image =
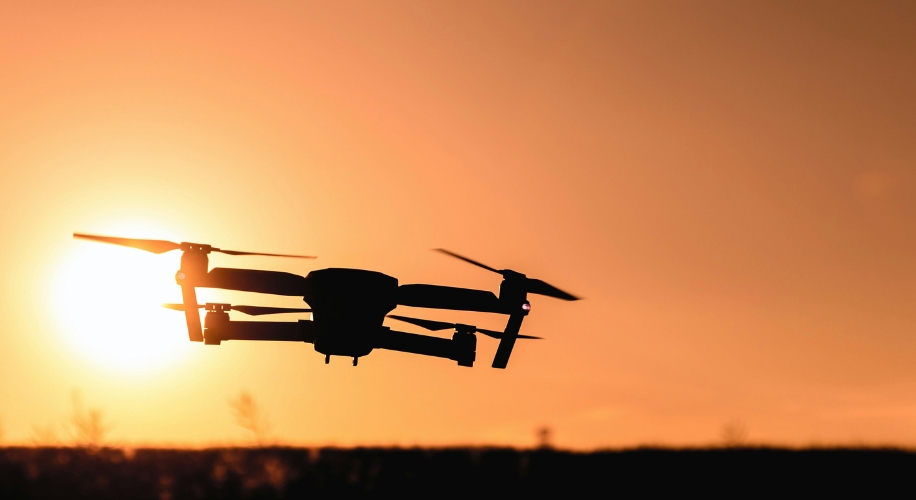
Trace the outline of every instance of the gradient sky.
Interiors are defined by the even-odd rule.
[[[534,444],[536,427],[551,426],[559,446],[583,449],[644,444],[698,445],[718,442],[724,425],[740,421],[753,441],[775,444],[916,444],[916,4],[909,2],[249,2],[0,2],[0,414],[5,442],[28,442],[38,428],[61,425],[74,388],[115,425],[109,438],[115,443],[195,446],[248,439],[232,422],[226,400],[247,389],[270,415],[275,439],[295,445]],[[307,344],[231,342],[218,347],[188,343],[181,315],[157,306],[180,297],[172,278],[180,258],[71,240],[72,231],[205,242],[228,249],[318,254],[316,262],[214,255],[212,264],[306,273],[326,266],[377,269],[402,280],[496,290],[500,278],[428,250],[442,246],[501,268],[515,269],[586,297],[575,304],[537,296],[522,332],[548,338],[519,344],[505,372],[489,368],[496,342],[481,337],[475,369],[440,360],[377,350],[354,367],[339,358],[329,365]],[[503,316],[408,310],[398,312],[502,328]],[[210,291],[203,298],[239,303],[296,305],[295,299]]]

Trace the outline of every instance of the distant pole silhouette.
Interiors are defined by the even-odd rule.
[[[552,430],[549,426],[544,426],[536,429],[537,447],[539,449],[549,449],[553,448],[552,439]]]

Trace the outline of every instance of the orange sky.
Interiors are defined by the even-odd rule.
[[[800,445],[812,443],[916,444],[916,13],[912,2],[399,2],[61,2],[0,3],[0,414],[5,442],[28,442],[35,426],[59,425],[75,388],[114,423],[112,442],[195,445],[244,441],[246,435],[232,424],[226,401],[245,389],[270,413],[276,439],[293,444],[532,444],[537,426],[552,426],[557,445],[580,448],[658,443],[683,445],[716,443],[726,422],[743,422],[755,442]],[[341,359],[327,366],[310,345],[232,342],[216,347],[187,343],[180,314],[159,309],[159,291],[180,296],[171,278],[179,255],[156,255],[71,240],[73,230],[204,242],[225,248],[317,254],[314,262],[214,256],[213,265],[306,272],[331,266],[377,269],[402,280],[495,289],[499,278],[428,250],[443,247],[534,276],[588,298],[573,304],[537,296],[522,332],[548,339],[519,344],[506,371],[488,368],[497,343],[482,337],[475,369],[446,361],[377,350],[354,368]],[[156,363],[136,369],[80,343],[96,334],[128,336],[134,331]],[[296,300],[217,291],[205,296],[241,303],[294,305]],[[429,312],[427,316],[501,328],[502,316]],[[128,313],[105,311],[115,301]]]

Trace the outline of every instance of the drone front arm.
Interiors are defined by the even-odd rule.
[[[398,287],[397,300],[398,305],[428,308],[482,312],[504,313],[505,308],[494,293],[486,291],[427,284],[406,284]]]
[[[306,320],[290,322],[231,321],[225,311],[212,311],[207,314],[204,334],[205,344],[218,345],[221,341],[236,340],[269,341],[287,341],[315,343],[316,337],[314,322]],[[462,366],[472,366],[476,356],[476,339],[472,334],[456,332],[451,339],[393,331],[386,327],[381,327],[373,337],[372,348],[377,348],[444,358],[453,360]]]
[[[453,340],[443,338],[396,331],[383,327],[376,337],[374,348],[384,349],[430,356],[453,359],[455,352]]]
[[[450,339],[409,333],[391,330],[384,326],[376,337],[375,348],[391,350],[429,356],[439,357],[456,361],[461,366],[471,367],[476,357],[476,339],[472,334],[462,333],[457,333]]]

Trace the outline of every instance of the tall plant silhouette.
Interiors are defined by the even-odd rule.
[[[723,427],[721,433],[722,440],[725,447],[733,448],[746,446],[748,441],[749,431],[748,427],[742,422],[737,420],[726,423]]]
[[[92,448],[97,448],[101,446],[105,437],[111,429],[111,425],[105,422],[103,412],[97,408],[85,408],[79,391],[74,390],[71,395],[72,409],[65,426],[69,432],[74,443],[78,446]]]
[[[267,442],[272,427],[266,414],[260,407],[255,399],[246,391],[241,391],[237,397],[229,400],[229,405],[233,419],[238,426],[250,432],[256,444],[262,445]]]

